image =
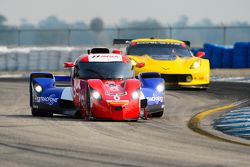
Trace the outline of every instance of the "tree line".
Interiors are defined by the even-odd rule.
[[[77,21],[73,23],[67,23],[66,21],[62,20],[55,16],[51,16],[39,21],[37,25],[32,24],[27,19],[22,19],[18,30],[15,25],[7,25],[7,18],[3,15],[0,14],[0,45],[9,45],[18,43],[22,45],[89,45],[102,44],[106,45],[111,44],[113,38],[130,38],[151,37],[170,38],[185,39],[197,41],[213,41],[220,43],[223,39],[222,35],[223,35],[222,29],[220,29],[220,25],[215,24],[212,20],[205,18],[192,24],[187,16],[182,16],[175,22],[171,25],[168,24],[164,25],[157,20],[152,18],[148,18],[144,20],[134,21],[121,20],[114,28],[106,24],[100,17],[96,17],[91,20],[89,24],[88,24],[83,21]],[[227,40],[231,41],[235,38],[243,37],[244,39],[246,33],[250,33],[248,29],[244,31],[240,30],[234,37],[231,33]],[[229,24],[229,26],[238,26],[243,27],[250,26],[248,22],[241,22],[237,21]],[[186,27],[201,27],[198,32],[196,29],[189,29]],[[218,29],[210,29],[213,27],[218,27]]]

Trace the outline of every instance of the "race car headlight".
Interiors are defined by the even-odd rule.
[[[38,84],[36,84],[35,83],[34,88],[37,93],[41,93],[42,91],[42,86]]]
[[[136,100],[137,99],[138,99],[140,95],[139,91],[134,91],[132,94],[132,99]]]
[[[166,89],[165,88],[164,84],[160,83],[162,84],[157,85],[156,89],[158,92],[162,92]]]
[[[201,64],[201,61],[199,60],[198,60],[194,61],[194,62],[190,68],[193,69],[199,68]]]
[[[101,94],[97,91],[93,91],[92,93],[92,97],[97,100],[100,100],[101,98]]]

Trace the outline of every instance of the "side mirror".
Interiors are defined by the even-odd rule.
[[[115,49],[111,52],[114,54],[122,54],[121,50],[117,49]]]
[[[205,56],[205,52],[201,51],[200,51],[196,53],[196,57],[200,57],[200,58]]]
[[[64,68],[71,68],[75,66],[76,65],[72,62],[65,62],[64,64]]]
[[[138,62],[137,64],[136,62],[136,67],[141,68],[145,66],[145,62]]]

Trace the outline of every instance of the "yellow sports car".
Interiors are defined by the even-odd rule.
[[[138,63],[139,62],[144,62],[142,67],[135,67],[135,72],[137,76],[141,72],[157,72],[161,73],[161,77],[165,79],[166,87],[178,86],[179,87],[190,87],[207,88],[210,83],[210,65],[209,60],[200,58],[206,54],[203,52],[198,52],[196,56],[193,55],[189,48],[189,44],[190,43],[172,39],[162,39],[146,38],[142,39],[137,39],[130,41],[130,42],[126,49],[128,57]]]

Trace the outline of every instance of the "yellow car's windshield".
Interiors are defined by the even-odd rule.
[[[147,55],[151,56],[153,59],[162,60],[172,60],[176,59],[176,56],[183,57],[191,57],[193,56],[189,48],[184,45],[177,43],[133,43],[127,47],[127,55],[136,55],[140,56]]]

